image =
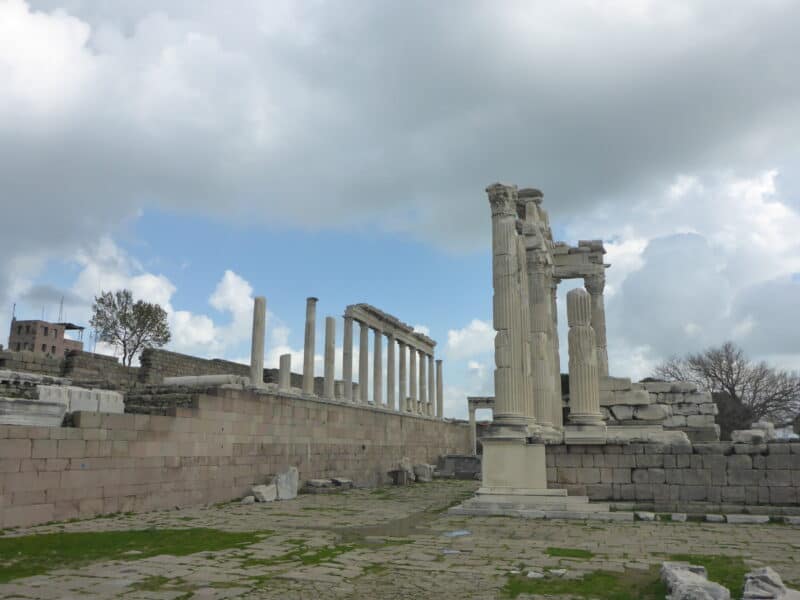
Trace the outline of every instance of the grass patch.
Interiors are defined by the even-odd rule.
[[[601,600],[663,600],[667,592],[660,580],[658,566],[646,571],[627,570],[623,573],[597,571],[590,573],[579,579],[546,578],[540,579],[530,579],[524,574],[510,576],[502,591],[507,597],[515,598],[522,594],[535,595],[568,595],[573,598],[581,598]]]
[[[594,557],[594,553],[588,550],[571,548],[548,547],[546,550],[546,555],[553,557],[573,558],[582,559],[590,559]]]
[[[185,529],[159,529],[95,532],[62,532],[6,538],[0,539],[0,583],[41,574],[54,569],[69,567],[73,568],[103,560],[136,560],[162,554],[182,556],[204,551],[216,551],[255,543],[271,532],[230,532],[206,528]]]
[[[737,556],[728,556],[681,554],[669,555],[669,560],[684,562],[705,567],[708,573],[708,579],[724,586],[730,590],[732,598],[740,598],[743,593],[745,574],[750,570],[745,564],[742,558]]]

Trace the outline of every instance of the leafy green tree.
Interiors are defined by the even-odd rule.
[[[94,299],[93,314],[90,323],[96,332],[97,339],[117,347],[121,351],[123,364],[130,366],[134,357],[145,348],[160,347],[169,342],[171,338],[166,312],[160,305],[139,300],[134,302],[132,292],[126,289],[113,292],[103,292]]]

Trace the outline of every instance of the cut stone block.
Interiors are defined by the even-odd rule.
[[[299,473],[297,468],[291,465],[286,472],[276,475],[272,483],[277,487],[277,498],[280,500],[286,500],[293,499],[297,497],[299,481]]]
[[[786,588],[779,574],[770,567],[762,567],[749,572],[745,576],[745,582],[743,600],[767,600],[771,599],[790,600],[796,600],[800,599],[800,592]]]
[[[726,515],[726,520],[728,523],[739,524],[763,524],[768,523],[770,519],[768,515],[732,514]]]
[[[277,500],[277,488],[274,483],[267,485],[261,485],[253,486],[252,493],[256,501],[261,502],[271,502]]]
[[[418,464],[413,466],[413,470],[416,481],[421,482],[433,482],[433,474],[435,469],[435,465],[425,464]]]
[[[0,398],[0,425],[17,425],[51,427],[57,427],[62,424],[66,411],[66,405],[62,403],[12,398]]]
[[[641,406],[637,407],[634,413],[635,419],[649,421],[662,421],[668,417],[671,414],[666,406],[658,404],[653,404],[646,406]]]
[[[725,523],[725,516],[720,514],[705,514],[705,522],[718,523]]]
[[[600,406],[610,406],[624,404],[637,406],[642,405],[647,405],[653,403],[653,397],[649,392],[642,390],[633,390],[629,391],[600,391]]]
[[[599,387],[601,391],[623,391],[630,390],[632,384],[630,378],[612,377],[601,377],[599,379]]]
[[[730,600],[731,596],[728,589],[714,582],[708,580],[705,568],[686,563],[664,562],[661,569],[661,578],[669,592],[668,600]]]

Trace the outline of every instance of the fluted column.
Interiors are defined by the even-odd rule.
[[[435,405],[435,370],[434,355],[428,355],[428,400],[426,408],[427,410],[426,414],[433,417]]]
[[[360,402],[367,405],[369,397],[369,359],[368,355],[369,343],[369,328],[367,324],[363,323],[359,323],[360,327],[359,362],[359,378]]]
[[[594,332],[591,326],[591,297],[584,289],[573,289],[567,295],[567,301],[569,332],[568,340],[570,388],[570,423],[580,425],[604,425],[600,410],[600,402],[599,379],[596,355],[596,342]]]
[[[600,377],[607,377],[609,374],[609,370],[607,348],[604,297],[605,276],[604,272],[596,275],[592,275],[584,278],[585,283],[585,287],[591,296],[592,313],[591,318],[591,324],[595,334],[598,369]]]
[[[387,376],[386,399],[387,407],[391,410],[395,410],[395,392],[396,388],[395,365],[395,338],[393,334],[389,333],[387,336]]]
[[[426,356],[421,350],[418,351],[419,357],[419,401],[417,405],[417,412],[420,414],[425,414],[425,407],[427,400],[427,390],[426,367]]]
[[[417,351],[413,346],[409,346],[409,389],[408,406],[407,410],[412,413],[416,412],[417,394],[417,380],[416,357]]]
[[[551,358],[551,363],[553,371],[553,394],[551,404],[551,412],[552,423],[555,428],[559,429],[563,428],[563,408],[560,360],[560,347],[558,329],[557,290],[560,279],[553,277],[551,281],[552,328],[552,332],[551,339],[553,347]]]
[[[527,424],[525,404],[526,356],[524,352],[524,341],[530,332],[521,330],[521,293],[519,282],[520,258],[518,254],[516,195],[516,187],[495,184],[487,188],[492,215],[493,269],[493,315],[494,327],[497,332],[495,339],[495,400],[494,423],[508,428],[515,436],[524,437]]]
[[[401,412],[406,412],[408,408],[407,395],[407,384],[408,382],[406,366],[406,357],[407,353],[406,344],[398,340],[399,362],[399,387],[398,410]]]
[[[264,355],[266,320],[266,299],[262,296],[254,297],[254,308],[252,334],[250,379],[251,385],[259,388],[264,387]]]
[[[373,401],[375,406],[379,406],[383,404],[383,382],[382,359],[382,348],[383,336],[382,331],[378,329],[373,330],[374,339],[373,362]]]
[[[550,336],[552,325],[551,276],[548,271],[552,269],[547,252],[541,249],[528,252],[528,275],[530,308],[531,318],[530,322],[531,362],[536,421],[544,428],[552,428],[555,398],[553,392],[554,379],[551,361],[553,346]]]
[[[314,394],[314,368],[315,346],[316,308],[317,298],[307,297],[304,350],[303,381],[303,393],[311,395]]]
[[[437,409],[436,409],[438,418],[442,419],[444,418],[443,411],[443,397],[442,360],[438,359],[436,362],[436,397]]]
[[[343,369],[344,391],[344,401],[349,402],[354,402],[353,391],[353,318],[345,315],[344,320],[343,345]]]
[[[335,317],[326,317],[325,326],[324,378],[323,396],[328,399],[333,400],[335,396],[334,394],[335,370]]]

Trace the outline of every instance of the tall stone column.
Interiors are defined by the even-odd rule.
[[[344,401],[349,402],[354,402],[353,389],[353,318],[345,315],[344,320],[343,345],[343,369],[344,391]]]
[[[284,354],[279,356],[279,381],[278,383],[279,391],[288,391],[291,387],[291,354]]]
[[[531,342],[531,362],[536,420],[545,433],[553,429],[554,397],[553,390],[554,380],[551,359],[553,351],[553,345],[550,335],[553,321],[551,293],[552,266],[547,252],[540,247],[528,252],[527,258],[530,308],[531,318],[530,322]]]
[[[303,393],[311,395],[314,394],[314,368],[315,346],[316,306],[318,299],[313,297],[307,298],[305,331],[304,348],[303,383]]]
[[[409,346],[409,384],[408,411],[414,413],[416,412],[417,398],[417,376],[416,359],[417,351],[413,346]]]
[[[609,370],[607,348],[604,297],[605,273],[601,273],[584,278],[585,287],[591,296],[591,305],[592,309],[591,322],[595,335],[598,369],[600,377],[607,377],[609,374]]]
[[[383,335],[382,331],[378,329],[373,329],[374,339],[373,362],[373,401],[375,406],[379,406],[383,404],[383,382],[382,359],[382,349]]]
[[[471,450],[472,456],[477,456],[477,436],[476,413],[476,409],[470,405],[469,410],[469,420],[470,434]]]
[[[387,336],[387,376],[386,399],[387,407],[391,410],[395,410],[395,392],[396,388],[395,365],[395,336],[390,332]]]
[[[359,378],[360,402],[367,405],[369,398],[369,359],[368,355],[369,345],[369,328],[367,324],[363,323],[359,323],[360,327],[359,362]]]
[[[334,317],[326,317],[325,326],[324,378],[323,396],[328,399],[333,400],[335,396],[334,391],[334,387],[335,379],[334,375],[335,371],[335,328],[336,322]]]
[[[522,331],[521,314],[521,290],[519,284],[520,258],[518,254],[516,195],[516,187],[495,184],[487,188],[492,215],[493,273],[494,298],[493,303],[493,315],[494,327],[497,332],[495,338],[495,407],[493,424],[507,431],[508,436],[525,438],[527,426],[525,399],[526,372],[524,344],[529,332]]]
[[[434,416],[435,402],[435,364],[433,355],[428,355],[428,391],[427,416]]]
[[[408,403],[407,386],[408,382],[406,366],[406,357],[407,353],[406,344],[398,340],[399,362],[399,395],[398,410],[401,412],[406,412],[408,408]]]
[[[560,349],[558,326],[557,290],[560,279],[553,277],[551,281],[552,328],[552,332],[551,339],[553,346],[551,358],[551,363],[553,371],[553,394],[551,403],[551,417],[553,426],[559,430],[563,428],[563,407],[561,378]]]
[[[594,332],[591,326],[591,297],[584,289],[573,289],[567,295],[567,301],[569,332],[568,342],[569,348],[570,404],[570,430],[577,425],[578,436],[568,432],[566,438],[567,443],[589,436],[599,435],[604,441],[605,427],[600,410],[600,402],[599,379],[596,355],[596,342]]]
[[[417,405],[417,412],[420,414],[425,414],[425,408],[427,401],[427,391],[426,368],[426,356],[420,349],[419,354],[419,401]]]
[[[438,418],[442,419],[444,418],[443,411],[443,395],[442,360],[438,359],[436,362],[436,398],[437,408],[436,410]]]
[[[251,385],[259,388],[264,387],[264,355],[266,320],[266,299],[262,296],[254,297],[254,308],[252,334],[250,379]]]

